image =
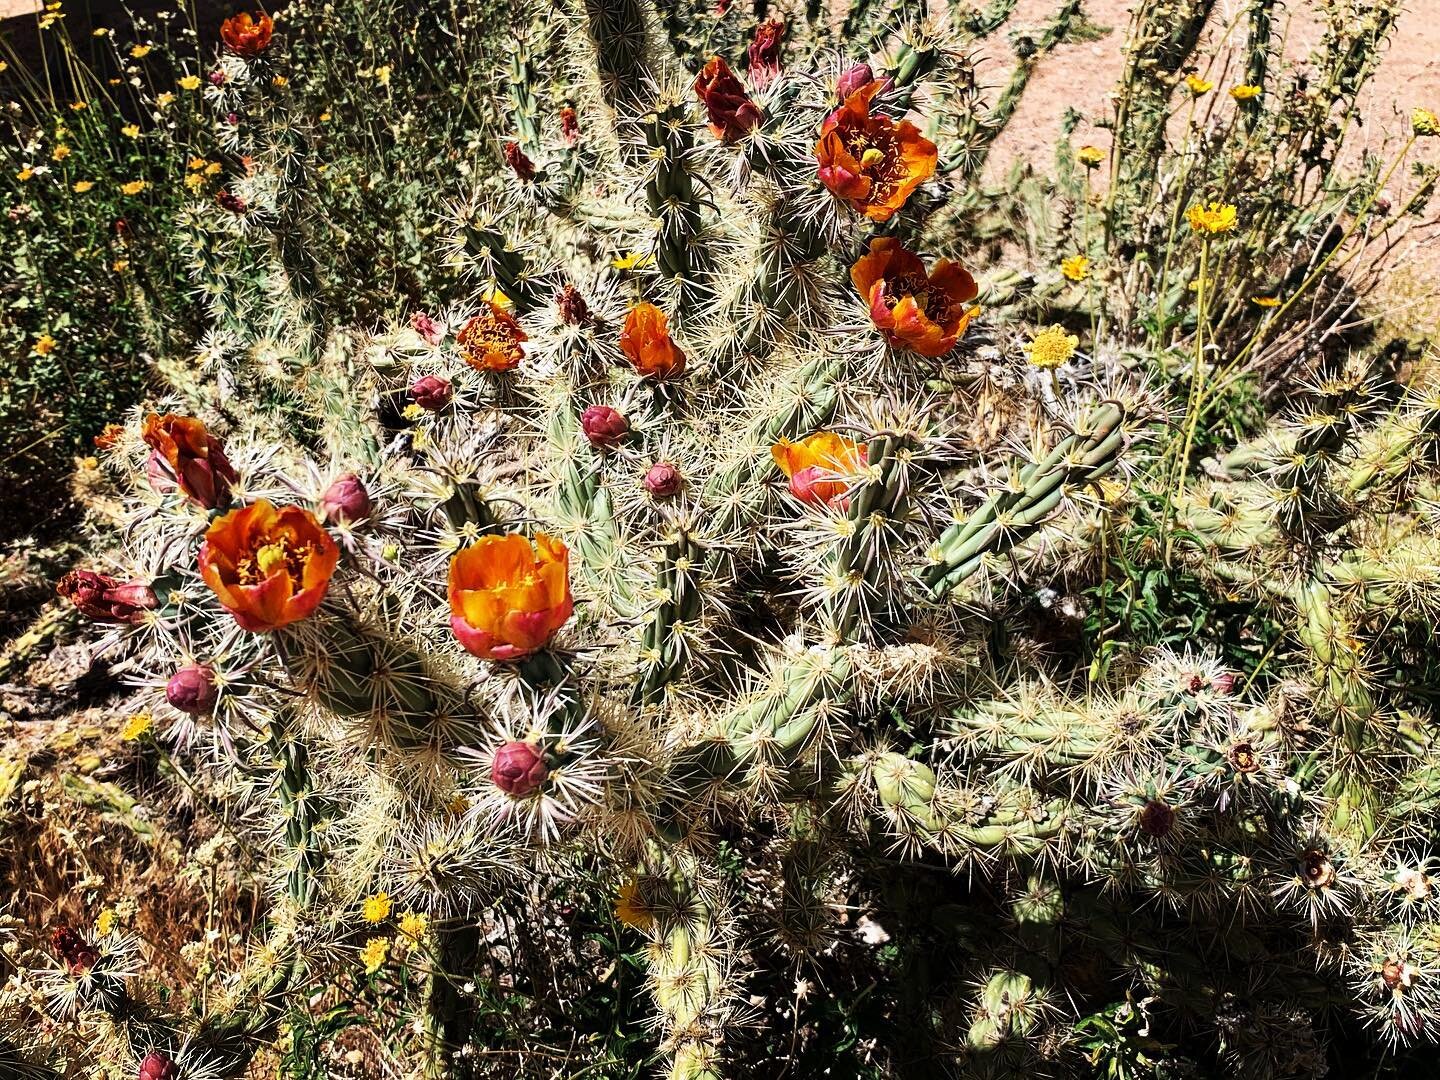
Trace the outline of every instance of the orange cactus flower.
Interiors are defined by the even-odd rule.
[[[464,648],[480,658],[503,661],[521,659],[544,647],[574,611],[568,576],[568,551],[563,543],[543,533],[536,533],[533,541],[519,533],[486,536],[456,553],[450,564],[448,589],[452,630]]]
[[[201,577],[244,630],[260,633],[271,631],[311,616],[324,597],[340,556],[337,546],[311,512],[297,506],[276,507],[264,499],[220,516],[208,528],[198,559]]]
[[[456,337],[466,361],[475,369],[500,373],[509,371],[518,366],[524,355],[523,345],[528,339],[517,320],[495,301],[486,301],[486,309],[468,321]]]
[[[891,237],[872,239],[869,249],[851,268],[851,279],[859,294],[867,301],[873,323],[892,346],[908,349],[927,357],[940,357],[951,350],[979,309],[966,306],[979,293],[973,277],[960,265],[945,259],[938,260],[928,273],[922,260]]]
[[[671,338],[668,328],[668,319],[662,310],[648,302],[640,302],[629,310],[618,341],[622,351],[641,375],[664,379],[676,377],[683,373],[686,361],[685,353]]]
[[[750,99],[724,59],[717,56],[710,59],[695,80],[693,89],[706,110],[710,129],[715,136],[727,143],[734,142],[757,126],[763,120],[763,113]]]
[[[902,207],[912,192],[935,173],[938,160],[937,148],[910,121],[895,122],[882,115],[871,115],[869,102],[888,85],[884,80],[874,80],[854,91],[824,122],[815,151],[821,182],[838,197],[847,201],[855,210],[878,222],[887,221]]]
[[[93,437],[94,446],[101,451],[109,451],[115,449],[122,442],[124,435],[124,429],[122,425],[112,422],[106,424],[100,433]]]
[[[142,428],[142,438],[152,451],[149,473],[167,491],[171,483],[175,484],[194,502],[207,509],[221,507],[229,501],[230,487],[238,478],[226,456],[221,441],[210,433],[200,419],[172,414],[159,415],[151,413],[145,418]]]
[[[223,43],[231,52],[243,57],[256,57],[269,46],[273,33],[273,20],[268,14],[243,12],[223,20],[220,33]]]
[[[789,490],[799,501],[812,505],[833,505],[843,508],[849,484],[846,478],[856,476],[867,464],[867,445],[853,441],[833,432],[819,431],[795,444],[784,438],[771,447],[772,457],[789,480]]]

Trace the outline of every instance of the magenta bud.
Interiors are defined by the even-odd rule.
[[[495,786],[505,793],[518,798],[528,796],[539,789],[549,773],[543,755],[535,745],[524,741],[512,741],[496,749],[491,770],[491,779]]]
[[[371,499],[363,482],[353,474],[345,474],[328,487],[321,498],[321,510],[326,520],[333,523],[348,523],[369,517],[373,511]]]
[[[683,486],[683,479],[679,471],[672,463],[656,463],[649,468],[644,477],[644,486],[651,495],[657,498],[669,498],[678,494]]]
[[[609,406],[597,405],[585,408],[581,416],[581,426],[586,437],[593,446],[602,449],[614,448],[622,443],[630,431],[628,420],[624,415]]]
[[[226,75],[223,69],[217,68],[211,71],[208,76],[208,80],[210,84],[217,87],[223,85],[226,80]]]
[[[179,1070],[175,1062],[159,1051],[152,1051],[145,1058],[141,1065],[137,1080],[178,1080]]]
[[[1227,671],[1216,676],[1212,682],[1212,688],[1218,695],[1229,695],[1234,692],[1235,687],[1238,677],[1236,673]]]
[[[429,411],[437,411],[445,407],[453,398],[453,388],[449,380],[433,375],[426,375],[410,386],[410,393],[416,404]]]
[[[210,714],[217,699],[218,693],[212,668],[201,665],[189,665],[176,671],[166,683],[165,695],[169,704],[178,710],[193,716]]]
[[[861,62],[852,66],[841,74],[836,84],[836,95],[842,101],[850,95],[874,80],[873,68],[867,63]]]
[[[438,345],[444,336],[444,327],[438,323],[426,313],[417,311],[412,313],[410,321],[412,329],[430,345]]]

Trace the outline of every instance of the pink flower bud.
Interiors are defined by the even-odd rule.
[[[345,474],[328,487],[321,498],[321,509],[326,520],[333,523],[348,523],[369,517],[373,511],[371,499],[363,482],[353,474]]]
[[[189,665],[176,671],[166,683],[165,694],[168,703],[178,710],[193,716],[210,714],[218,695],[212,668],[201,665]]]
[[[410,322],[412,329],[430,345],[438,345],[444,337],[444,326],[439,324],[426,313],[417,311],[411,314]]]
[[[426,375],[410,386],[410,393],[416,404],[422,408],[433,412],[444,408],[453,398],[453,388],[449,380],[433,375]]]
[[[630,431],[630,427],[625,416],[609,406],[597,405],[585,408],[581,416],[581,426],[586,437],[593,446],[602,449],[614,448],[622,443]]]
[[[679,471],[672,463],[656,463],[649,468],[644,477],[644,486],[651,495],[657,498],[669,498],[678,494],[683,486],[683,479]]]
[[[138,580],[124,583],[113,577],[87,570],[70,570],[57,585],[57,593],[70,601],[85,615],[95,621],[114,623],[139,623],[142,618],[142,611],[158,607],[158,598],[149,584]]]
[[[1212,688],[1218,695],[1229,695],[1234,692],[1238,676],[1235,672],[1226,671],[1216,676],[1212,683]]]
[[[65,965],[71,976],[81,976],[87,974],[99,960],[98,950],[83,939],[81,935],[67,925],[61,924],[54,927],[51,933],[51,946],[56,955]]]
[[[223,69],[217,67],[210,72],[208,76],[208,80],[212,86],[222,86],[226,81],[226,75]]]
[[[512,741],[496,749],[491,770],[491,778],[494,785],[502,791],[516,798],[528,796],[539,789],[549,773],[541,752],[535,745],[524,741]]]
[[[158,1051],[152,1051],[145,1057],[136,1080],[178,1080],[179,1074],[178,1066],[169,1057]]]
[[[851,94],[875,80],[875,76],[871,67],[868,63],[861,62],[854,65],[841,74],[836,84],[836,95],[842,102]],[[887,77],[883,77],[884,85],[881,90],[888,90],[892,84],[891,80]]]

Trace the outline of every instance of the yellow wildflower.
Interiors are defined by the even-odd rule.
[[[1414,108],[1411,113],[1412,131],[1416,137],[1431,137],[1440,136],[1440,119],[1435,112],[1422,108]]]
[[[73,111],[79,112],[88,109],[88,102],[83,100],[70,103],[69,108]]]
[[[627,270],[643,268],[653,264],[655,258],[651,253],[631,252],[612,259],[612,267],[618,270]]]
[[[388,894],[382,891],[365,898],[362,904],[362,917],[367,923],[376,924],[384,921],[390,916],[392,909],[392,901]]]
[[[424,914],[406,910],[400,917],[398,923],[398,930],[401,935],[415,942],[421,941],[427,933],[429,928],[429,918]]]
[[[192,191],[198,190],[204,184],[204,179],[201,173],[193,172],[186,175],[183,182],[187,188]]]
[[[142,59],[152,51],[153,46],[147,45],[135,45],[130,49],[129,54],[132,59]]]
[[[360,958],[364,965],[367,974],[374,975],[384,964],[388,956],[390,946],[388,939],[377,937],[369,938],[361,953]]]
[[[118,273],[123,272],[129,268],[129,261],[126,259],[117,259],[112,265],[112,270]]]
[[[288,80],[286,76],[278,74],[272,78],[272,85],[278,87],[282,88],[288,85]]]
[[[1277,307],[1281,304],[1280,298],[1264,296],[1255,296],[1251,298],[1251,302],[1257,306],[1263,308],[1272,308]]]
[[[204,169],[204,174],[211,176],[218,175],[222,170],[222,165],[218,162],[208,162]]]
[[[134,124],[127,124],[120,129],[122,134],[130,138],[138,138],[140,134],[140,129],[138,125]]]
[[[72,186],[72,190],[76,193],[83,194],[93,189],[95,185],[93,181],[87,180],[81,180],[76,182]]]
[[[1256,85],[1250,84],[1241,84],[1231,88],[1229,91],[1230,96],[1238,101],[1246,101],[1251,100],[1259,96],[1262,92],[1262,88]]]
[[[374,76],[381,86],[388,87],[391,78],[392,70],[389,64],[380,66],[375,69]]]
[[[32,179],[35,174],[34,170],[29,166],[25,166],[16,173],[16,178],[22,182],[26,182]]]
[[[1060,265],[1062,275],[1067,279],[1074,282],[1083,282],[1089,274],[1090,259],[1084,255],[1076,254],[1063,259]]]
[[[1206,204],[1202,203],[1192,206],[1187,212],[1187,219],[1194,232],[1213,235],[1229,232],[1235,228],[1237,221],[1237,207],[1233,204],[1213,202]]]
[[[121,190],[124,195],[129,196],[137,195],[146,189],[148,182],[144,180],[134,180],[121,185]]]
[[[48,333],[42,333],[36,340],[32,346],[33,352],[37,355],[44,356],[53,352],[57,345],[57,341],[53,336]]]
[[[1067,333],[1063,327],[1054,325],[1039,331],[1025,348],[1030,363],[1038,368],[1049,369],[1057,368],[1070,360],[1079,344],[1078,336]]]
[[[403,418],[410,421],[418,420],[425,412],[418,404],[410,403],[405,406],[401,411]]]
[[[187,163],[187,169],[194,170],[203,169],[208,163],[207,158],[195,156],[189,159]]]
[[[201,79],[197,76],[192,74],[181,77],[178,81],[178,84],[183,90],[190,91],[198,90],[201,84]]]
[[[94,456],[88,456],[80,460],[80,468],[89,471],[93,471],[99,468],[99,459]]]
[[[156,102],[157,107],[163,108],[167,107],[175,101],[175,94],[167,91],[157,95]]]
[[[647,930],[654,922],[654,915],[639,898],[639,884],[636,878],[632,877],[620,886],[614,910],[616,917],[622,924],[641,930]]]
[[[52,159],[56,161],[64,161],[71,153],[71,149],[66,145],[62,144],[56,146],[52,152]]]
[[[1092,145],[1084,145],[1076,153],[1076,158],[1086,169],[1095,169],[1104,161],[1105,155],[1104,151]]]
[[[9,68],[8,61],[0,60],[0,73],[5,72]]]
[[[1214,88],[1214,83],[1206,80],[1193,73],[1186,76],[1185,83],[1191,94],[1197,97],[1202,96]]]
[[[92,30],[92,36],[99,38],[102,37],[108,36],[110,32],[109,28],[99,27]]]
[[[106,908],[98,915],[95,926],[96,932],[99,936],[108,936],[114,928],[118,919],[116,911],[112,908]]]
[[[153,726],[153,717],[147,712],[138,712],[128,718],[121,730],[121,738],[125,741],[134,741],[139,739],[149,732]]]

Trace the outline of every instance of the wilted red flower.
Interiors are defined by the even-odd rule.
[[[942,258],[928,273],[922,260],[890,236],[872,239],[868,253],[855,262],[850,273],[854,286],[869,306],[872,321],[892,347],[906,348],[927,357],[940,357],[951,350],[979,309],[966,306],[979,293],[975,281],[962,266]]]
[[[669,498],[678,494],[683,489],[683,476],[673,464],[661,462],[651,466],[644,475],[643,484],[649,494],[657,498]]]
[[[678,376],[684,372],[686,356],[669,334],[667,317],[661,309],[647,302],[640,302],[630,309],[623,325],[619,341],[620,349],[641,375],[664,379]]]
[[[476,369],[498,373],[511,370],[518,366],[524,355],[523,343],[528,340],[518,321],[495,301],[485,301],[485,309],[466,323],[456,338],[466,362]]]
[[[93,437],[94,446],[101,451],[109,451],[118,446],[124,435],[124,429],[122,425],[115,423],[107,423],[100,433]]]
[[[522,534],[486,535],[455,554],[450,565],[448,589],[452,630],[464,648],[480,658],[505,661],[520,659],[544,647],[574,611],[568,578],[568,551],[563,543],[543,533],[536,533],[533,541]]]
[[[268,14],[258,13],[254,16],[246,11],[223,20],[220,33],[222,41],[231,52],[243,57],[256,57],[270,45],[273,32],[273,20]]]
[[[321,507],[325,520],[334,523],[347,523],[369,517],[373,511],[371,499],[363,482],[353,474],[345,474],[328,487],[321,497]]]
[[[630,431],[629,423],[625,416],[609,406],[595,405],[586,408],[581,414],[581,424],[582,430],[588,441],[594,446],[601,449],[614,448],[622,443]]]
[[[151,413],[144,419],[141,437],[153,451],[151,462],[157,472],[173,480],[192,501],[209,510],[223,506],[229,501],[230,487],[238,478],[226,455],[219,439],[209,433],[204,423],[197,418],[168,414],[162,416]]]
[[[413,330],[430,345],[438,345],[443,338],[445,328],[424,312],[417,311],[412,313],[410,323]]]
[[[503,151],[506,162],[519,179],[526,181],[534,180],[536,173],[536,169],[517,141],[509,141],[504,144]]]
[[[204,715],[211,711],[217,699],[217,689],[213,670],[205,665],[191,664],[177,670],[166,683],[165,694],[167,701],[172,707],[191,715]]]
[[[715,56],[708,61],[693,83],[695,93],[705,107],[710,128],[713,134],[727,143],[732,142],[746,134],[762,121],[763,113],[751,100],[722,57]]]
[[[522,798],[540,789],[548,774],[548,769],[543,755],[535,744],[517,740],[505,744],[497,749],[492,762],[491,779],[496,787],[513,797]]]
[[[571,147],[579,143],[580,136],[580,130],[577,111],[573,105],[567,103],[560,109],[560,124],[562,140]]]
[[[310,512],[296,505],[278,508],[263,499],[217,518],[208,529],[198,557],[201,576],[243,630],[266,633],[310,616],[323,599],[339,559],[338,547]]]
[[[761,23],[757,26],[754,37],[748,48],[749,77],[754,85],[762,87],[779,74],[781,69],[780,59],[782,50],[782,42],[786,29],[784,20],[773,19]]]
[[[434,412],[447,406],[453,397],[453,387],[449,380],[433,375],[426,375],[415,381],[409,389],[410,394],[417,405],[426,410]]]
[[[888,221],[904,204],[912,192],[935,172],[938,160],[937,148],[907,119],[897,123],[882,115],[871,115],[870,102],[887,84],[881,80],[873,80],[847,96],[843,104],[825,120],[815,151],[821,181],[831,192],[874,221]]]
[[[56,585],[58,594],[72,603],[83,614],[96,622],[135,624],[142,620],[144,611],[157,608],[159,601],[150,584],[138,580],[123,582],[111,576],[84,569],[76,569],[65,574]]]
[[[595,321],[583,296],[574,284],[566,284],[557,291],[555,298],[557,309],[562,321],[570,325],[585,325]]]
[[[797,499],[811,505],[842,504],[850,482],[845,478],[856,476],[867,463],[867,444],[858,443],[832,432],[821,431],[813,434],[795,444],[783,438],[771,448],[774,460],[789,480],[789,489]]]
[[[244,199],[222,188],[216,195],[217,204],[222,208],[236,215],[243,215],[247,210],[247,205]]]
[[[72,976],[80,976],[88,973],[99,960],[98,950],[83,939],[80,934],[67,925],[62,924],[55,926],[51,934],[51,947],[58,958],[65,964],[68,971]]]

